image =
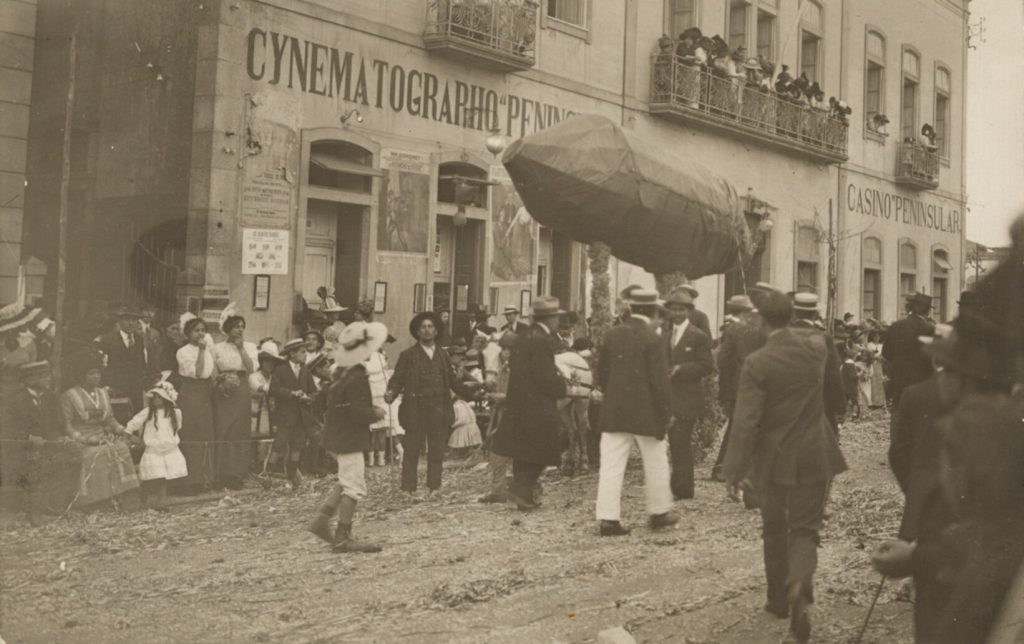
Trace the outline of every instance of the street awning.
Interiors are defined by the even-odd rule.
[[[944,271],[949,271],[953,269],[952,265],[945,256],[934,254],[933,257],[933,263],[935,268]]]
[[[311,156],[311,162],[321,168],[335,172],[365,176],[376,177],[384,176],[383,172],[372,167],[364,165],[339,157],[325,153],[313,153]]]

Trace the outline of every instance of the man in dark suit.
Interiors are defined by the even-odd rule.
[[[507,323],[500,328],[503,333],[508,332],[516,334],[522,333],[528,330],[529,326],[519,320],[520,311],[517,307],[510,305],[505,307],[503,312]]]
[[[704,391],[702,380],[714,371],[710,337],[691,322],[689,317],[694,311],[693,300],[685,290],[677,289],[666,299],[665,304],[671,325],[664,334],[663,346],[667,352],[672,393],[673,412],[675,420],[669,434],[672,467],[671,488],[675,499],[692,499],[694,495],[694,466],[692,448],[692,433],[697,420],[704,412]]]
[[[517,337],[517,343],[510,359],[510,375],[505,411],[492,448],[496,453],[513,459],[513,481],[508,495],[522,511],[537,509],[538,504],[532,495],[537,481],[546,466],[557,466],[561,463],[560,424],[556,403],[567,394],[566,382],[559,374],[554,360],[555,333],[561,311],[558,298],[544,296],[534,300],[532,308],[533,323],[529,331]]]
[[[768,603],[765,609],[778,616],[790,615],[790,630],[801,643],[810,637],[810,623],[806,607],[817,562],[817,549],[828,485],[832,478],[847,467],[825,412],[823,386],[828,355],[828,340],[822,332],[790,327],[793,307],[788,297],[778,292],[766,294],[758,304],[768,334],[765,346],[749,355],[743,365],[724,471],[730,496],[736,499],[740,483],[752,467],[760,490]]]
[[[629,529],[620,524],[621,487],[632,445],[636,443],[640,450],[644,464],[647,505],[651,526],[655,528],[672,526],[679,521],[679,516],[671,511],[672,499],[665,442],[666,432],[672,424],[672,404],[667,358],[663,340],[651,325],[650,318],[658,305],[658,291],[638,288],[629,295],[630,315],[623,324],[614,327],[607,332],[598,354],[596,384],[604,396],[602,412],[600,416],[601,448],[600,471],[596,511],[601,536],[616,536],[629,534]]]
[[[279,453],[287,453],[287,474],[293,487],[297,487],[301,482],[299,471],[299,463],[312,426],[311,405],[317,390],[313,377],[306,365],[306,347],[305,340],[298,338],[285,343],[280,352],[287,361],[276,368],[271,378],[269,394],[274,400],[274,421],[277,431],[274,448]]]
[[[120,307],[116,313],[116,327],[99,339],[99,348],[107,357],[104,379],[111,390],[111,398],[127,397],[132,409],[128,409],[123,405],[114,405],[114,411],[118,421],[123,424],[142,408],[144,390],[151,375],[147,367],[146,343],[139,333],[139,315],[127,307]]]
[[[841,362],[835,341],[826,332],[818,311],[819,299],[817,295],[812,293],[795,293],[793,297],[793,320],[791,324],[794,328],[807,329],[823,334],[828,341],[828,353],[823,391],[826,416],[834,431],[838,432],[839,425],[846,411],[846,399],[840,370]]]
[[[889,362],[891,375],[890,388],[894,405],[898,405],[900,396],[906,387],[921,382],[930,377],[933,371],[931,361],[924,352],[919,337],[933,335],[935,327],[927,318],[932,305],[932,298],[924,293],[916,293],[908,299],[908,316],[892,324],[883,347],[882,355]]]
[[[719,401],[723,411],[729,420],[711,476],[712,480],[725,481],[721,474],[731,430],[731,421],[738,389],[740,371],[744,360],[751,353],[764,345],[765,339],[760,316],[755,310],[751,298],[745,295],[735,295],[727,303],[727,310],[738,319],[727,327],[721,337],[721,344],[718,352],[717,363],[719,375],[718,386]]]
[[[474,394],[453,376],[453,371],[447,351],[437,344],[437,333],[444,328],[439,317],[432,312],[422,312],[412,319],[409,330],[418,343],[400,353],[393,375],[389,381],[385,399],[389,404],[401,394],[402,400],[399,410],[399,423],[406,432],[403,442],[402,480],[400,488],[411,495],[416,492],[418,484],[418,464],[420,455],[426,447],[427,454],[427,486],[430,494],[441,488],[443,460],[449,433],[454,417],[451,395],[452,390],[470,400]]]
[[[165,344],[162,332],[154,323],[156,316],[155,308],[147,306],[140,311],[139,334],[144,343],[144,353],[147,374],[154,380],[161,370],[164,362],[163,353]]]
[[[711,339],[714,337],[710,329],[709,317],[702,311],[696,308],[695,301],[699,296],[699,292],[695,287],[690,284],[683,284],[677,287],[677,288],[686,292],[694,303],[693,307],[689,315],[690,324],[701,330]]]

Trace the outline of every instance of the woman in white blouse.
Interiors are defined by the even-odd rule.
[[[214,397],[214,423],[216,439],[217,471],[219,480],[230,489],[240,489],[249,472],[252,460],[251,395],[249,376],[255,372],[258,365],[257,346],[253,343],[243,341],[246,323],[243,317],[236,315],[228,315],[221,326],[227,338],[213,346],[213,355],[217,373]]]
[[[187,491],[199,492],[211,486],[215,479],[214,444],[202,442],[215,440],[212,400],[213,380],[215,369],[211,340],[207,334],[205,322],[193,316],[183,324],[182,330],[188,342],[176,352],[179,377],[179,393],[178,406],[182,413],[182,422],[179,434],[182,442],[181,449],[186,458],[188,474],[183,480]]]

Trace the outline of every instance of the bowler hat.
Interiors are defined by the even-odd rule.
[[[301,338],[296,338],[287,342],[280,350],[280,354],[286,357],[298,349],[304,349],[306,346],[306,342]]]
[[[670,309],[685,307],[692,308],[694,305],[693,299],[689,293],[686,290],[679,288],[670,293],[666,299],[664,304],[665,308]]]
[[[558,298],[551,296],[543,296],[536,299],[532,302],[532,318],[538,318],[549,317],[559,315],[565,312],[560,307],[560,302]]]
[[[793,295],[793,311],[818,311],[819,299],[817,295],[813,293],[800,292]]]
[[[911,295],[907,296],[907,300],[908,304],[917,305],[926,305],[930,308],[932,304],[932,297],[924,293],[918,292]]]
[[[751,300],[747,295],[739,294],[733,296],[727,301],[726,305],[729,310],[736,311],[750,311],[754,308]]]
[[[981,299],[976,291],[972,290],[967,290],[962,292],[958,301],[958,304],[962,306],[979,306],[981,303]]]
[[[419,330],[421,323],[428,320],[432,322],[436,328],[440,329],[442,323],[438,314],[430,311],[424,311],[414,316],[411,321],[409,327],[410,336],[411,335],[418,340]]]
[[[42,377],[51,375],[51,366],[49,362],[45,361],[36,361],[23,364],[19,367],[19,373],[20,377],[23,382],[30,382]]]

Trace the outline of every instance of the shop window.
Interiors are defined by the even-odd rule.
[[[935,249],[932,254],[932,285],[933,307],[934,313],[940,322],[946,322],[948,318],[948,289],[949,277],[953,267],[949,261],[947,251],[943,249]]]
[[[935,121],[936,143],[940,156],[944,158],[949,158],[949,122],[951,79],[949,70],[942,67],[936,69],[935,86]]]
[[[819,72],[821,67],[822,43],[824,30],[823,11],[821,5],[816,2],[810,0],[801,4],[800,25],[801,34],[800,47],[800,65],[801,71],[810,81],[821,80]]]
[[[440,165],[437,192],[437,198],[438,202],[486,208],[489,182],[487,172],[482,169],[470,164],[454,162]]]
[[[917,250],[913,243],[908,241],[900,242],[899,253],[900,288],[901,309],[907,298],[917,292]]]
[[[696,26],[697,22],[696,17],[696,0],[667,0],[666,7],[666,33],[672,37],[676,37],[688,28]]]
[[[817,293],[819,288],[820,250],[819,236],[816,228],[809,226],[802,226],[797,230],[796,251],[796,281],[795,290],[799,292],[806,292]]]
[[[862,264],[863,268],[862,281],[862,320],[874,319],[881,320],[882,250],[882,242],[877,238],[869,237],[864,239],[862,249]]]
[[[869,31],[867,35],[866,48],[866,62],[867,66],[865,81],[865,116],[868,123],[872,123],[872,118],[876,115],[885,113],[884,107],[885,49],[885,39],[877,31]]]
[[[920,57],[913,51],[905,49],[903,53],[902,68],[901,122],[901,137],[904,142],[908,139],[917,140],[917,128],[918,96],[920,76]]]
[[[340,141],[319,141],[311,144],[309,166],[309,185],[338,189],[350,192],[370,193],[372,189],[372,178],[383,174],[372,167],[372,152],[352,144]]]

